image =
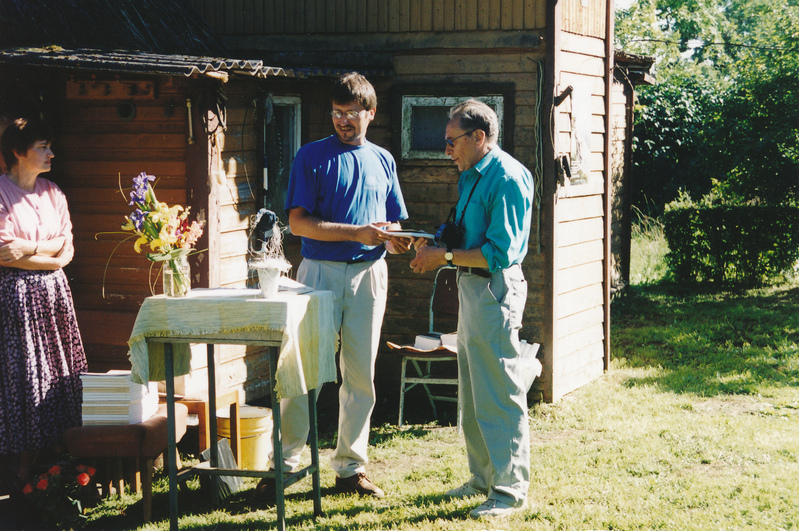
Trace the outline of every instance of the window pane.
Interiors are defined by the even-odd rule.
[[[443,152],[445,144],[445,128],[448,121],[449,106],[432,106],[428,107],[420,106],[412,107],[411,127],[412,135],[411,150],[435,151],[439,150]]]

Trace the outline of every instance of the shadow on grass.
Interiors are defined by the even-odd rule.
[[[268,514],[263,520],[240,522],[219,522],[214,519],[212,525],[205,517],[217,509],[212,506],[209,491],[203,488],[190,488],[181,484],[178,499],[180,529],[209,529],[209,526],[216,530],[239,530],[243,528],[254,530],[276,529],[277,517],[276,509],[252,498],[253,488],[248,488],[231,495],[220,502],[219,507],[232,516],[249,514],[253,512],[266,510]],[[141,500],[124,508],[124,513],[108,515],[93,519],[84,529],[91,530],[133,530],[142,527]],[[308,492],[290,493],[285,494],[285,503],[290,509],[285,522],[288,528],[314,518],[312,506],[305,512],[297,512],[298,503],[307,501],[311,502],[311,483],[308,479]],[[153,493],[152,523],[164,522],[168,524],[169,516],[169,497],[165,490]],[[325,496],[334,494],[333,489],[322,488],[323,504]],[[195,523],[187,522],[193,516],[198,516],[201,521]],[[165,483],[166,479],[162,477],[160,481]]]
[[[665,284],[643,288],[636,288],[612,304],[612,357],[625,359],[626,366],[662,368],[658,375],[632,379],[625,383],[630,386],[653,385],[677,393],[694,393],[706,396],[757,394],[765,383],[771,387],[799,387],[799,287],[786,287],[735,292],[717,291],[689,292],[677,286]]]
[[[213,511],[207,492],[197,489],[187,489],[183,487],[179,496],[180,530],[199,530],[212,529],[218,531],[247,529],[252,530],[269,530],[277,528],[277,516],[275,507],[268,507],[252,499],[252,489],[241,491],[225,499],[221,505],[230,516],[251,514],[256,511],[266,510],[264,517],[258,520],[218,522],[215,518],[191,523],[191,516],[197,516],[199,521]],[[438,519],[454,521],[469,519],[468,512],[480,502],[478,497],[467,507],[453,507],[452,500],[441,494],[415,496],[403,501],[403,505],[426,508],[417,514],[402,517],[401,522],[414,523]],[[141,501],[126,507],[123,514],[105,516],[94,520],[83,529],[90,530],[134,530],[141,526]],[[286,529],[305,526],[314,519],[310,484],[307,492],[286,494],[288,513],[286,519]],[[330,503],[331,497],[341,496],[334,488],[322,488],[323,515],[327,517],[344,516],[349,521],[365,511],[359,502],[348,503],[346,507]],[[167,523],[169,515],[167,492],[160,492],[153,495],[153,523]],[[383,521],[387,518],[378,516],[390,512],[396,512],[397,507],[376,505],[369,508],[370,513],[375,513],[375,522]],[[350,524],[340,525],[327,523],[323,529],[329,531],[351,529]],[[395,524],[400,522],[393,517]]]

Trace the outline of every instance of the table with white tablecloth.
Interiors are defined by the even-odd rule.
[[[279,406],[272,409],[275,472],[219,469],[215,443],[211,445],[211,460],[194,468],[193,472],[219,476],[275,477],[277,495],[278,529],[285,529],[284,488],[310,474],[313,480],[315,515],[321,514],[315,392],[323,383],[336,381],[335,353],[337,336],[333,324],[333,293],[328,291],[281,291],[275,296],[265,300],[258,289],[194,289],[185,297],[152,296],[146,299],[140,309],[129,341],[132,379],[138,382],[165,380],[169,423],[169,457],[170,528],[177,531],[177,487],[178,473],[174,458],[176,445],[174,427],[174,377],[190,372],[190,343],[207,344],[210,427],[212,431],[211,441],[216,441],[215,372],[214,344],[258,345],[266,347],[269,357],[272,403],[275,407],[279,399],[308,394],[311,431],[310,440],[312,464],[284,478],[282,467]]]

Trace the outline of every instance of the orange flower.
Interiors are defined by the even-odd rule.
[[[33,492],[33,486],[29,483],[27,483],[23,489],[23,494],[27,495]]]
[[[92,467],[88,466],[87,468],[86,466],[85,472],[91,477],[93,477],[95,475],[96,471],[96,469]]]
[[[51,476],[56,476],[60,474],[61,470],[60,466],[56,465],[49,469],[48,474]]]
[[[86,472],[79,474],[76,479],[77,483],[81,486],[87,486],[90,480],[90,477]]]
[[[37,484],[36,488],[39,490],[46,490],[48,486],[48,482],[47,478],[42,478]]]

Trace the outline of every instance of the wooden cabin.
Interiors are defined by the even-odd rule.
[[[614,55],[614,78],[612,96],[612,142],[611,245],[611,296],[622,293],[630,283],[630,277],[632,213],[631,208],[635,201],[634,193],[637,188],[634,181],[632,156],[633,152],[633,124],[635,100],[635,87],[642,85],[650,85],[655,82],[651,72],[654,62],[654,58],[624,53],[617,50]]]
[[[496,108],[501,121],[501,145],[534,172],[538,188],[529,253],[523,266],[530,288],[521,337],[542,344],[543,375],[535,384],[534,398],[553,401],[602,375],[610,361],[609,310],[613,271],[624,267],[614,264],[611,251],[613,206],[622,185],[613,186],[613,6],[611,0],[398,0],[300,1],[194,0],[190,2],[230,50],[289,68],[295,65],[338,66],[360,71],[391,66],[385,75],[368,75],[378,91],[378,114],[368,133],[372,141],[391,149],[399,165],[399,176],[410,214],[407,226],[434,231],[457,198],[458,171],[443,153],[443,132],[448,107],[466,98],[477,96]],[[406,265],[410,257],[390,257],[390,300],[383,332],[385,340],[407,343],[424,325],[431,278],[414,276]],[[274,96],[296,97],[301,105],[300,136],[303,143],[331,133],[325,92],[310,85],[304,93],[274,92]],[[397,372],[385,355],[380,377],[393,378]]]
[[[91,370],[128,367],[126,343],[139,307],[157,273],[131,246],[101,232],[118,231],[129,209],[117,188],[142,171],[158,176],[156,190],[159,200],[186,205],[206,219],[205,235],[198,248],[208,250],[192,258],[193,287],[240,287],[254,284],[246,265],[249,219],[261,206],[270,207],[287,223],[283,207],[290,165],[299,146],[332,133],[327,92],[334,77],[351,69],[365,74],[377,88],[379,107],[368,137],[394,154],[410,217],[405,226],[434,232],[457,198],[458,170],[442,151],[447,108],[468,97],[482,98],[496,109],[501,121],[501,146],[531,169],[538,183],[529,253],[523,265],[529,288],[522,338],[542,344],[543,373],[530,395],[551,402],[601,376],[609,364],[609,308],[613,271],[624,271],[622,251],[614,263],[610,244],[616,227],[611,215],[617,202],[623,213],[626,164],[615,166],[614,123],[623,129],[622,144],[630,138],[629,126],[614,119],[613,6],[609,0],[390,0],[271,0],[189,0],[175,4],[203,21],[211,42],[218,38],[226,55],[215,49],[182,54],[156,46],[144,52],[111,53],[111,43],[96,55],[77,48],[30,48],[31,43],[0,40],[0,112],[21,102],[53,121],[58,135],[52,176],[69,197],[76,238],[76,257],[68,270]],[[414,275],[407,266],[411,254],[389,257],[390,295],[382,339],[405,344],[426,327],[432,275]],[[218,387],[244,389],[248,400],[266,395],[267,370],[260,352],[230,346],[222,351]],[[396,412],[399,364],[385,349],[378,362],[378,407]],[[204,354],[198,353],[195,371],[181,387],[188,394],[202,393]],[[298,238],[286,236],[286,255],[295,266],[300,262]],[[170,16],[158,2],[144,2],[152,12],[151,26]]]
[[[63,189],[69,202],[76,248],[74,260],[67,268],[90,371],[130,368],[127,341],[144,297],[162,292],[159,267],[134,251],[130,234],[119,230],[131,210],[127,200],[132,178],[142,172],[157,176],[155,190],[159,201],[191,207],[193,216],[205,220],[205,233],[195,248],[204,251],[190,258],[193,286],[237,286],[246,284],[249,217],[257,212],[262,179],[261,165],[263,149],[253,147],[263,136],[263,107],[255,108],[265,97],[270,78],[293,76],[293,72],[242,59],[231,59],[214,35],[179,3],[150,1],[104,6],[78,0],[65,0],[54,5],[27,0],[0,5],[0,20],[11,30],[0,35],[0,115],[7,117],[42,115],[55,129],[53,170],[47,176]],[[220,349],[219,386],[247,390],[247,399],[268,395],[268,365],[261,349],[229,346]],[[198,347],[193,373],[177,383],[178,392],[201,396],[206,386],[204,348]]]
[[[247,146],[255,141],[253,114],[246,117],[235,108],[226,111],[224,100],[258,100],[263,78],[291,74],[256,62],[130,52],[99,53],[85,50],[41,50],[27,48],[0,52],[0,100],[8,116],[26,107],[32,112],[41,112],[55,130],[53,171],[48,176],[64,190],[69,203],[75,241],[75,259],[65,270],[70,280],[78,320],[91,371],[129,368],[127,341],[144,297],[162,292],[159,265],[152,262],[134,251],[132,239],[120,229],[131,209],[127,204],[133,177],[143,172],[157,176],[155,191],[159,201],[191,207],[192,219],[205,219],[204,235],[195,247],[203,252],[190,257],[193,286],[222,286],[246,282],[249,217],[257,211],[255,198],[250,191],[260,188],[261,173],[240,177],[236,169],[255,164]],[[246,351],[243,347],[226,347],[221,349],[222,365],[220,379],[232,387],[248,389],[253,398],[268,393],[268,366],[259,350]],[[180,392],[203,393],[205,374],[188,377],[178,385]],[[225,133],[225,119],[238,122]],[[204,355],[199,347],[198,368],[202,370]]]

